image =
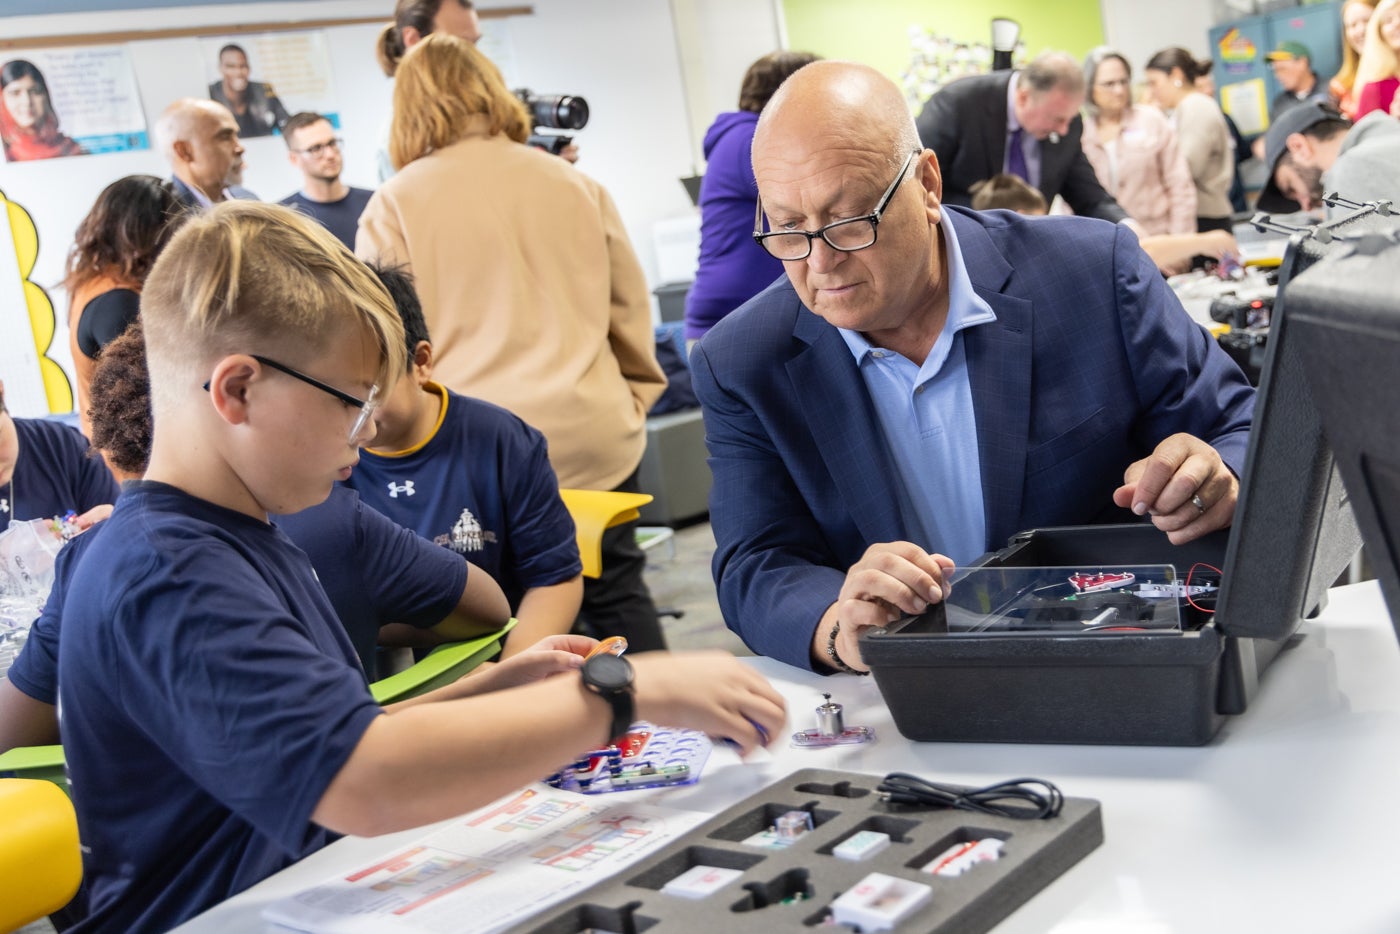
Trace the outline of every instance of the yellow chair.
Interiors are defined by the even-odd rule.
[[[0,931],[11,931],[61,909],[78,891],[82,871],[77,822],[71,801],[48,780],[0,779],[0,892]]]
[[[371,683],[370,692],[379,704],[387,704],[425,693],[452,682],[499,652],[504,637],[518,622],[512,617],[501,629],[489,634],[465,641],[449,643],[436,647],[424,658],[403,671]]]
[[[597,578],[601,574],[602,552],[602,536],[605,530],[638,518],[640,507],[652,501],[653,497],[649,494],[571,489],[561,489],[560,494],[575,523],[577,540],[585,577]]]

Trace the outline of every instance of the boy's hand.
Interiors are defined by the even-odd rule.
[[[80,531],[85,531],[109,517],[113,510],[113,504],[101,504],[76,517],[74,521]]]
[[[476,694],[527,684],[565,672],[576,671],[581,667],[585,656],[598,641],[581,635],[563,634],[544,638],[514,656],[488,667],[482,666],[466,676],[472,681]]]
[[[726,652],[646,653],[631,659],[635,674],[634,682],[636,717],[661,725],[697,729],[712,737],[733,740],[743,755],[779,739],[786,723],[785,699],[759,674]]]

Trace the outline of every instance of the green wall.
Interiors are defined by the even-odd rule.
[[[990,20],[997,16],[1012,18],[1021,24],[1021,39],[1030,58],[1047,49],[1063,50],[1079,58],[1104,40],[1099,0],[998,0],[994,3],[962,2],[946,0],[783,0],[789,48],[813,52],[826,57],[862,61],[897,79],[910,60],[909,25],[927,26],[938,34],[965,41],[990,44]]]

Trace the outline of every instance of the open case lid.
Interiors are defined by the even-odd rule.
[[[1351,237],[1395,227],[1386,207],[1339,202],[1359,209],[1340,219],[1293,231],[1283,262],[1235,518],[1225,558],[1216,622],[1229,635],[1280,639],[1292,632],[1301,618],[1317,611],[1325,602],[1326,593],[1361,547],[1361,536],[1303,370],[1300,353],[1307,338],[1296,335],[1291,323],[1293,281],[1319,262],[1343,250]],[[1268,217],[1260,215],[1255,224],[1271,226]]]
[[[1299,356],[1346,487],[1393,622],[1400,636],[1400,375],[1400,218],[1391,217],[1384,232],[1343,241],[1331,255],[1295,281],[1289,303]]]

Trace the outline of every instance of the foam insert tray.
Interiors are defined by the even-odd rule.
[[[1103,829],[1098,801],[1066,797],[1059,817],[1042,820],[1014,820],[964,811],[892,808],[875,792],[880,776],[830,770],[802,769],[742,800],[663,849],[550,911],[542,922],[535,919],[517,929],[535,934],[579,934],[597,932],[668,934],[797,931],[821,925],[833,900],[873,872],[931,886],[932,897],[893,929],[899,931],[969,934],[987,931],[1103,842]],[[990,837],[1004,841],[1000,860],[979,864],[956,877],[931,876],[919,869],[956,844]],[[741,874],[699,901],[661,892],[664,885],[698,864],[738,870]],[[815,827],[783,850],[765,849],[742,842],[771,826],[779,816],[798,809],[810,814]],[[833,849],[855,834],[868,829],[891,835],[891,845],[859,863],[833,857]],[[824,930],[854,931],[844,926]]]

